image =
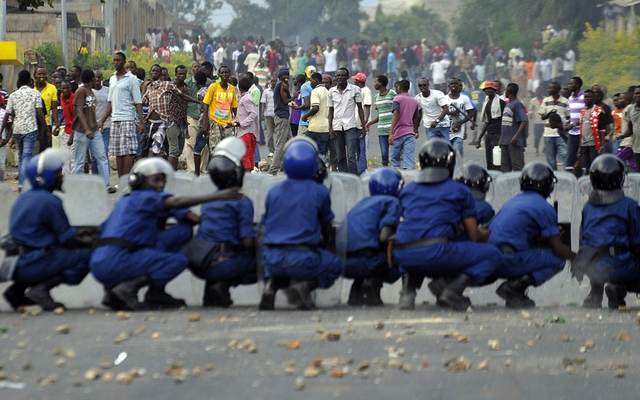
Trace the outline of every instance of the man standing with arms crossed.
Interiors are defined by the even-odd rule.
[[[142,101],[139,83],[137,77],[124,69],[126,58],[123,52],[116,52],[113,58],[115,72],[109,80],[109,93],[106,113],[101,119],[99,130],[103,129],[105,121],[111,116],[111,126],[109,154],[116,157],[118,177],[128,174],[133,166],[133,158],[137,152],[139,142],[138,133],[144,131],[144,122],[142,112]],[[138,118],[138,131],[135,123],[136,113]]]
[[[288,103],[293,100],[288,90],[289,70],[287,67],[280,67],[277,73],[278,81],[274,89],[274,106],[275,114],[274,121],[275,125],[274,134],[275,151],[269,171],[269,175],[276,175],[282,167],[285,143],[292,138],[291,128],[289,122],[289,108]]]

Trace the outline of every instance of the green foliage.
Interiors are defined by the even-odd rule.
[[[552,58],[559,55],[562,58],[565,52],[566,46],[571,44],[571,38],[564,39],[560,38],[555,38],[548,43],[543,47],[543,51],[547,53],[548,56]]]
[[[434,45],[444,40],[448,37],[448,28],[438,15],[434,13],[423,4],[422,6],[414,5],[408,10],[400,14],[384,14],[380,5],[378,7],[374,16],[374,20],[367,23],[362,33],[363,36],[370,40],[380,40],[387,36],[392,44],[399,40],[403,41],[408,40],[414,42],[423,38],[426,38],[429,45]]]
[[[171,63],[167,64],[160,62],[161,60],[156,59],[151,55],[144,53],[137,53],[127,52],[127,61],[135,61],[138,68],[145,70],[147,74],[147,78],[149,78],[149,72],[152,65],[157,64],[161,65],[161,67],[166,67],[169,71],[169,75],[173,78],[175,74],[175,68],[179,65],[183,65],[187,67],[188,75],[189,77],[191,73],[191,68],[192,54],[182,52],[171,54]],[[88,59],[88,63],[87,67],[92,67],[94,61],[99,62],[105,79],[108,79],[115,71],[113,68],[113,56],[108,53],[100,53],[94,52]]]
[[[34,48],[34,50],[40,53],[45,59],[46,64],[45,67],[49,76],[52,74],[58,66],[63,65],[63,59],[62,44],[56,43],[46,43],[41,45]]]
[[[19,6],[19,10],[22,11],[30,10],[33,11],[45,5],[45,1],[41,0],[17,0]],[[53,0],[47,0],[47,5],[48,3],[49,7],[53,8]],[[100,0],[100,2],[104,4],[106,0]]]
[[[276,27],[276,34],[288,42],[297,36],[307,41],[314,36],[321,37],[322,41],[327,37],[338,38],[345,37],[351,40],[358,36],[360,28],[360,21],[366,18],[366,14],[359,10],[360,0],[328,0],[311,2],[307,0],[265,0],[266,7],[262,7],[247,0],[226,0],[234,9],[236,16],[224,33],[225,36],[234,36],[243,40],[250,35],[255,37],[260,35],[268,39],[272,36],[272,23],[275,19]]]
[[[637,84],[640,80],[640,60],[637,56],[640,51],[640,26],[637,27],[631,35],[624,32],[619,32],[615,35],[606,31],[601,27],[595,29],[588,24],[584,36],[578,47],[580,60],[576,67],[576,73],[584,80],[584,88],[597,84],[608,87],[608,93],[613,93],[626,90],[628,86]]]
[[[570,32],[582,32],[585,22],[596,24],[601,18],[601,9],[597,7],[603,1],[597,0],[538,0],[532,1],[494,0],[467,0],[460,8],[460,12],[453,22],[454,34],[457,40],[472,44],[492,41],[494,45],[501,45],[507,48],[518,42],[524,50],[529,51],[532,47],[533,42],[541,39],[542,28],[550,24],[559,30],[565,25]],[[579,39],[578,35],[574,35],[573,40]]]
[[[166,12],[173,15],[176,21],[192,23],[200,26],[207,31],[213,31],[216,27],[211,23],[210,18],[214,13],[214,12],[222,7],[224,1],[214,0],[160,0],[158,1],[163,7]]]

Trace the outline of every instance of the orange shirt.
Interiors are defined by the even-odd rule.
[[[624,109],[625,108],[618,108],[612,111],[612,115],[614,120],[614,134],[616,134],[621,133],[622,113]]]
[[[371,52],[371,59],[376,60],[378,59],[377,48],[378,46],[376,45],[372,45],[370,50]]]
[[[534,79],[533,78],[533,75],[534,63],[535,62],[531,61],[526,64],[527,79],[530,80]]]

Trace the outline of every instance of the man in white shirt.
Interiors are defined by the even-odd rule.
[[[224,65],[224,62],[227,57],[226,56],[226,47],[227,45],[228,44],[224,43],[218,47],[214,54],[214,65],[216,70],[219,70],[220,67]]]
[[[371,90],[366,85],[366,75],[361,72],[350,78],[355,82],[353,83],[361,89],[363,99],[362,104],[364,111],[364,117],[365,115],[364,123],[362,123],[360,118],[356,112],[357,124],[357,129],[362,130],[369,120],[371,108],[373,103]],[[365,136],[359,139],[358,164],[358,173],[361,174],[368,170],[368,132],[365,128]]]
[[[362,121],[366,121],[362,105],[362,93],[359,87],[347,83],[349,76],[349,71],[345,68],[339,68],[336,72],[336,76],[337,85],[329,90],[329,97],[328,101],[329,109],[329,133],[331,138],[336,139],[335,144],[337,156],[338,171],[347,173],[358,174],[357,159],[357,153],[359,145],[358,138],[364,138],[366,133],[363,128],[359,134],[357,129],[356,110]]]
[[[543,88],[547,88],[550,83],[551,83],[553,62],[551,61],[546,53],[543,53],[542,58],[540,62],[541,86]]]
[[[238,69],[238,57],[242,54],[243,50],[243,45],[241,44],[239,45],[238,45],[236,50],[232,53],[232,58],[234,71],[237,73]]]
[[[429,88],[430,84],[429,80],[425,78],[421,78],[418,82],[418,87],[421,93],[414,97],[418,102],[420,107],[419,112],[427,134],[427,140],[434,138],[439,138],[450,141],[450,122],[448,117],[449,107],[444,95],[441,91]]]
[[[274,117],[275,117],[274,94],[273,89],[277,83],[277,77],[273,76],[263,92],[261,98],[260,103],[262,103],[262,119],[264,120],[266,127],[266,139],[270,157],[272,157],[275,150],[273,135],[275,126]]]
[[[324,73],[334,77],[338,68],[337,57],[338,51],[333,47],[331,42],[329,42],[326,49],[323,53],[324,59]]]
[[[573,77],[576,63],[576,57],[574,52],[569,45],[566,45],[564,57],[563,71],[564,73],[564,79],[562,83],[565,85],[567,85],[572,77]]]
[[[463,141],[466,140],[466,123],[475,119],[475,107],[468,96],[461,93],[462,89],[462,82],[459,78],[451,77],[448,82],[449,94],[444,97],[449,107],[448,114],[451,123],[450,132],[450,141],[453,147],[463,156]],[[476,126],[472,121],[470,128],[474,130]]]
[[[435,62],[430,65],[430,69],[432,74],[432,80],[434,87],[439,88],[445,83],[445,78],[446,68],[448,65],[444,58],[440,60]]]

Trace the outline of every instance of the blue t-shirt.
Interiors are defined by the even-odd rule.
[[[68,219],[64,211],[61,199],[47,190],[28,190],[19,196],[11,209],[9,232],[18,244],[36,248],[60,245],[75,236],[77,230],[70,226]]]
[[[242,238],[255,238],[256,234],[253,225],[253,203],[247,196],[241,200],[234,200],[214,201],[203,204],[201,210],[201,221],[196,237],[215,243],[229,243],[235,245],[240,245]]]
[[[387,57],[387,71],[390,73],[397,73],[396,58],[394,53],[390,51]]]
[[[521,122],[527,122],[527,117],[525,112],[523,103],[518,99],[507,103],[503,111],[502,120],[501,136],[500,137],[499,145],[510,145],[512,139],[518,131]],[[516,146],[522,147],[526,147],[526,132],[524,129],[518,137]]]
[[[326,187],[311,180],[302,180],[288,179],[270,189],[266,199],[266,210],[262,217],[265,234],[263,244],[286,245],[310,245],[314,246],[319,243],[321,234],[321,225],[333,222],[334,215],[331,209],[331,203],[329,191]]]
[[[597,247],[601,247],[616,246],[629,248],[640,243],[640,208],[637,201],[626,197],[612,204],[604,206],[596,206],[587,201],[582,212],[582,244]]]
[[[381,245],[379,241],[379,234],[381,229],[386,226],[397,227],[399,223],[401,213],[400,202],[397,197],[389,195],[376,195],[363,199],[355,205],[347,215],[347,219],[342,224],[341,229],[347,226],[347,251],[352,252],[367,248],[379,248]]]
[[[449,178],[443,182],[431,184],[420,184],[413,182],[406,186],[400,193],[399,197],[404,221],[399,225],[396,235],[396,242],[404,243],[426,238],[443,237],[453,240],[458,234],[458,229],[463,219],[470,217],[475,217],[475,202],[469,188],[463,184]]]
[[[99,228],[101,238],[120,238],[142,247],[155,247],[157,243],[157,238],[159,227],[167,218],[174,217],[181,221],[191,209],[177,209],[165,210],[164,205],[164,200],[172,195],[165,192],[158,192],[152,189],[145,190],[134,190],[117,201],[112,212],[108,218]]]
[[[214,64],[214,52],[213,48],[209,43],[206,47],[205,52],[206,61],[211,62],[209,63]]]
[[[476,216],[478,224],[485,224],[489,223],[495,214],[495,212],[489,203],[484,200],[476,200],[475,202]]]
[[[536,247],[535,242],[539,237],[550,238],[559,235],[556,212],[550,204],[539,193],[532,191],[525,191],[506,202],[488,227],[491,232],[488,243],[495,245],[507,244],[519,251],[524,251]]]
[[[311,86],[310,82],[307,82],[301,86],[300,91],[300,95],[302,100],[302,104],[304,104],[304,100],[306,96],[310,98],[312,90],[313,90]],[[310,124],[307,122],[309,121],[305,122],[301,119],[310,111],[310,108],[302,110],[301,110],[299,122],[300,127],[301,126],[307,126]]]

